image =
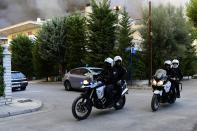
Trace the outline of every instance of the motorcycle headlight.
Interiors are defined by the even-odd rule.
[[[156,86],[157,83],[156,80],[152,80],[152,85]]]
[[[157,86],[162,86],[163,85],[163,81],[160,80],[157,84]]]
[[[90,83],[86,80],[84,80],[83,83],[84,85],[88,85]]]

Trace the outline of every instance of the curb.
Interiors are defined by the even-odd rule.
[[[22,114],[30,113],[38,111],[43,107],[43,104],[40,104],[42,105],[38,107],[33,109],[28,109],[26,110],[13,112],[9,112],[9,116],[7,117],[11,116],[14,116]],[[0,117],[1,119],[1,115]]]
[[[152,87],[145,85],[133,85],[135,86],[128,85],[129,90],[130,89],[134,89],[145,90],[151,90],[152,88]]]
[[[4,113],[6,114],[0,114],[0,118],[9,117],[10,116],[9,113]]]
[[[35,112],[39,110],[43,107],[43,103],[42,102],[37,100],[33,100],[34,104],[36,103],[37,104],[36,107],[29,107],[29,110],[28,108],[27,110],[28,107],[25,107],[26,109],[21,109],[21,106],[19,109],[15,109],[18,107],[14,104],[18,104],[16,103],[14,103],[0,107],[1,108],[9,108],[7,112],[5,111],[6,112],[1,112],[0,114],[0,118],[11,117],[9,116],[14,116],[22,114],[30,113]],[[17,110],[15,111],[9,111],[11,110]]]

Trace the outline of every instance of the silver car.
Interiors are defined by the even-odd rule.
[[[98,74],[100,74],[103,69],[102,68],[92,67],[80,67],[78,68],[72,69],[72,70],[65,74],[64,78],[63,79],[64,86],[67,91],[72,89],[72,88],[76,89],[80,89],[80,88],[82,84],[83,80],[88,80],[90,82],[95,79]]]

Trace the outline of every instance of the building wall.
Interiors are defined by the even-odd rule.
[[[35,27],[37,28],[34,28],[26,30],[19,32],[18,32],[8,35],[8,42],[10,43],[12,40],[13,39],[18,35],[22,34],[25,35],[29,36],[34,35],[38,34],[37,33],[40,29],[40,27]]]
[[[195,39],[192,44],[195,48],[196,50],[196,54],[197,52],[197,39]]]

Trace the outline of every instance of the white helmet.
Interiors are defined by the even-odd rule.
[[[109,57],[107,58],[106,58],[104,62],[111,64],[112,67],[113,65],[113,59]]]
[[[115,62],[119,60],[122,62],[122,58],[119,56],[115,56],[114,58],[114,62]]]
[[[165,66],[166,64],[171,66],[172,62],[170,60],[166,60],[164,63]]]
[[[179,61],[176,59],[175,58],[172,62],[173,66],[173,68],[178,68],[179,64]]]

